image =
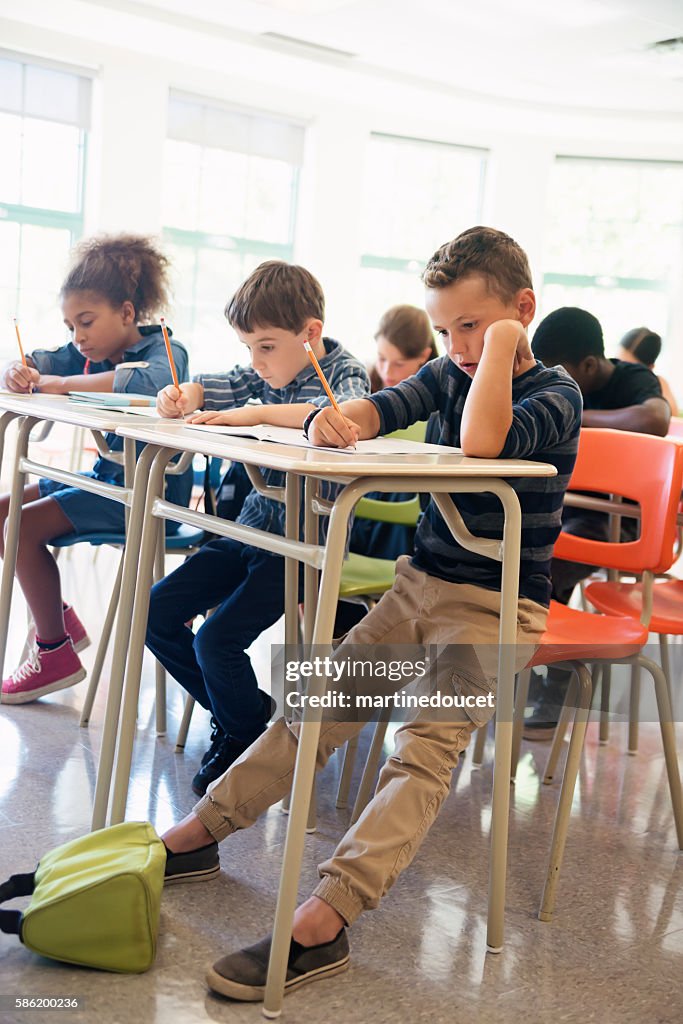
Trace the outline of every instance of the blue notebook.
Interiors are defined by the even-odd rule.
[[[94,404],[103,407],[139,406],[152,407],[156,406],[156,396],[121,392],[90,392],[70,391],[69,396],[71,401],[89,404]]]

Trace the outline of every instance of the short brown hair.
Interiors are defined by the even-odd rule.
[[[298,333],[310,317],[324,321],[325,303],[324,294],[318,280],[305,268],[277,260],[270,260],[259,265],[240,286],[225,307],[225,315],[232,327],[250,334],[257,328],[274,327]]]
[[[375,337],[383,336],[407,358],[418,358],[426,348],[430,349],[429,359],[436,358],[438,354],[430,321],[425,311],[409,304],[400,304],[392,307],[384,313],[380,320]]]
[[[72,292],[91,292],[102,297],[114,308],[120,308],[127,300],[134,306],[137,323],[149,322],[167,307],[169,302],[169,284],[168,277],[170,262],[153,238],[130,234],[111,235],[103,235],[84,240],[74,248],[72,265],[62,285],[60,293],[62,298]]]
[[[444,288],[456,281],[477,273],[485,278],[490,292],[507,302],[521,289],[533,287],[528,260],[522,248],[509,236],[503,232],[489,227],[477,226],[465,231],[451,241],[441,246],[429,260],[421,278],[428,288]]]

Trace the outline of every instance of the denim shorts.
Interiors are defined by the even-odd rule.
[[[60,507],[73,526],[73,534],[80,535],[95,533],[114,533],[123,534],[125,530],[125,505],[102,496],[49,479],[41,478],[38,483],[41,498],[50,496],[57,501]],[[177,532],[178,524],[166,521],[166,535]],[[78,475],[96,479],[102,479],[92,471],[86,471]],[[109,480],[104,482],[117,484],[115,480]]]

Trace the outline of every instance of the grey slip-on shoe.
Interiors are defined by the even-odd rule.
[[[224,957],[217,961],[207,973],[206,982],[215,993],[242,1001],[260,1001],[264,999],[272,936],[269,935],[254,945]],[[285,994],[300,986],[338,974],[346,970],[349,963],[349,946],[346,929],[342,928],[338,935],[331,942],[310,947],[303,946],[292,939],[287,966]]]

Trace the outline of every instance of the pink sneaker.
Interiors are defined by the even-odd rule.
[[[2,703],[19,704],[33,701],[47,694],[76,684],[85,677],[86,672],[73,648],[71,640],[67,639],[58,647],[52,650],[46,651],[35,646],[30,650],[28,658],[6,679],[2,682]]]
[[[86,649],[92,643],[84,626],[76,614],[72,606],[67,606],[63,611],[65,630],[69,635],[71,639],[74,651],[79,653]],[[29,631],[27,641],[29,648],[35,646],[36,631],[35,624],[31,624]]]

